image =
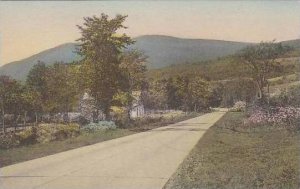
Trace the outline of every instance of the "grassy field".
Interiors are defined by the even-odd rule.
[[[276,85],[286,84],[291,83],[297,81],[299,81],[299,76],[300,74],[298,73],[294,73],[296,74],[293,74],[277,77],[269,79],[268,80],[271,86]]]
[[[152,120],[150,123],[148,119],[138,121],[136,124],[132,125],[125,129],[118,128],[118,129],[98,131],[93,133],[87,133],[83,132],[77,137],[59,141],[55,141],[47,143],[41,143],[29,145],[8,149],[0,149],[0,167],[10,165],[16,163],[33,159],[57,153],[77,148],[84,146],[125,136],[145,131],[177,122],[192,118],[201,115],[198,113],[191,113],[186,115],[184,114],[178,115],[175,117],[170,117]]]
[[[299,188],[300,133],[295,131],[288,131],[284,129],[272,128],[266,125],[258,129],[244,128],[242,123],[243,113],[237,113],[229,112],[218,122],[212,127],[208,131],[195,147],[166,185],[164,189],[177,188],[175,189],[192,188],[202,188],[206,189],[213,188],[223,188],[227,189],[242,188],[282,188],[286,189],[291,188]]]

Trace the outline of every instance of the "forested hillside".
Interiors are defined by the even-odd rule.
[[[247,67],[243,64],[234,56],[229,56],[221,58],[216,60],[196,62],[197,63],[182,64],[166,67],[167,68],[149,70],[147,74],[148,78],[168,78],[178,76],[186,76],[192,78],[198,76],[200,76],[209,80],[225,80],[232,79],[240,77],[249,77],[250,73]],[[299,71],[299,58],[295,57],[291,57],[289,54],[295,54],[298,53],[294,51],[289,53],[284,56],[289,56],[277,60],[280,64],[280,72],[274,72],[271,77],[279,77],[277,76],[292,74]]]

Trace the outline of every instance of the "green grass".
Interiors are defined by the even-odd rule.
[[[268,80],[270,83],[270,85],[278,85],[286,83],[290,83],[292,82],[299,81],[299,73],[294,73],[296,74],[293,74],[282,76],[269,79]]]
[[[281,84],[270,86],[270,93],[273,94],[277,94],[281,91],[287,90],[291,88],[291,87],[295,87],[300,85],[300,81],[295,81],[293,82]]]
[[[117,129],[113,130],[106,130],[88,134],[86,133],[74,138],[70,138],[62,141],[54,141],[49,143],[28,145],[16,148],[8,149],[0,149],[0,167],[1,167],[24,161],[33,159],[49,155],[65,151],[77,148],[84,146],[89,145],[108,140],[125,136],[136,133],[127,129]]]
[[[226,189],[241,188],[299,188],[300,133],[295,131],[288,131],[281,128],[271,128],[266,125],[259,128],[244,128],[242,121],[244,115],[240,113],[229,112],[211,128],[207,132],[195,147],[166,185],[164,189],[175,188],[203,188],[207,189],[214,188],[222,188]]]
[[[131,131],[140,132],[146,131],[160,127],[175,123],[179,122],[196,117],[201,115],[204,113],[191,112],[193,113],[184,114],[184,113],[177,115],[167,115],[165,116],[160,118],[156,118],[148,120],[147,119],[145,120],[135,121],[137,122],[129,127],[128,127]]]
[[[24,146],[8,149],[0,149],[0,167],[2,167],[16,163],[29,160],[38,158],[57,153],[77,148],[84,146],[125,136],[145,131],[177,122],[192,118],[201,115],[198,113],[191,113],[186,115],[182,114],[175,117],[171,117],[153,120],[155,121],[151,123],[147,123],[147,121],[141,122],[124,129],[118,128],[119,129],[98,131],[94,133],[89,133],[83,132],[77,137],[71,138],[65,139],[67,140],[55,141],[41,144],[41,143]]]

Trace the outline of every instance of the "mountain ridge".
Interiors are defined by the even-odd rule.
[[[130,49],[138,49],[144,51],[147,56],[149,57],[147,65],[149,69],[157,69],[176,64],[192,63],[201,61],[217,59],[217,58],[233,54],[239,50],[247,46],[255,43],[229,41],[210,39],[202,39],[182,38],[164,35],[145,35],[133,38],[137,43],[128,47]],[[63,62],[68,63],[80,60],[80,56],[75,53],[75,47],[77,43],[68,42],[70,43],[65,43],[33,55],[27,58],[12,62],[4,65],[0,67],[0,75],[9,75],[18,80],[24,80],[32,67],[34,65],[39,61],[43,61],[46,65],[50,65],[56,62]],[[285,44],[291,43],[295,47],[300,48],[300,39],[296,39],[282,42]]]

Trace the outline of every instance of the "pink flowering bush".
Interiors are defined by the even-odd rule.
[[[249,123],[294,123],[295,119],[297,121],[300,117],[300,108],[290,107],[272,107],[274,108],[270,108],[269,111],[265,110],[261,108],[256,108],[251,112],[250,117],[244,122]]]

